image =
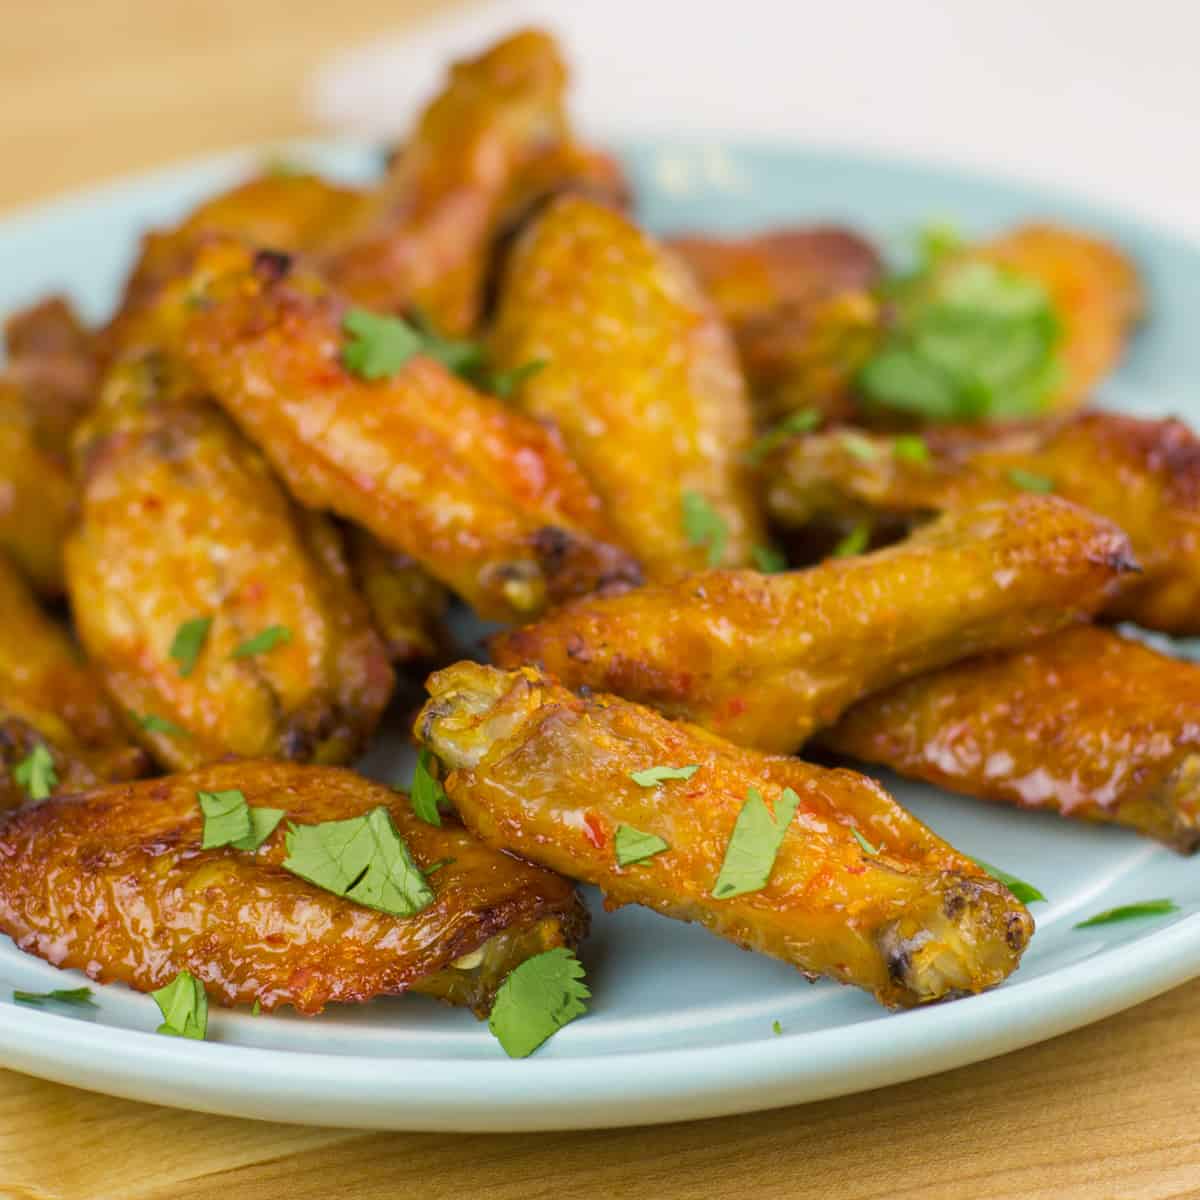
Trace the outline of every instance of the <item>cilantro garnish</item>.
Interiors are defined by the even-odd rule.
[[[1007,479],[1015,486],[1025,491],[1037,493],[1048,493],[1054,491],[1054,481],[1048,477],[1020,468],[1013,468],[1007,472]]]
[[[249,807],[241,790],[232,789],[219,792],[196,792],[204,818],[202,848],[207,849],[229,845],[237,849],[249,851],[255,850],[270,836],[284,815],[284,810],[264,807]]]
[[[52,755],[43,743],[37,743],[15,767],[13,771],[13,778],[32,800],[39,801],[49,797],[59,782]]]
[[[668,843],[661,837],[622,824],[617,826],[614,840],[616,861],[619,866],[623,867],[643,861],[669,849]]]
[[[311,825],[290,824],[286,835],[288,856],[283,863],[285,869],[326,890],[363,905],[398,917],[412,916],[432,904],[435,895],[393,823],[386,808],[380,807],[354,818]]]
[[[772,1023],[772,1030],[775,1035],[782,1035],[783,1029],[780,1021],[775,1019]]]
[[[880,452],[876,444],[865,436],[848,430],[841,435],[841,443],[844,449],[853,457],[861,461],[872,461],[878,457]]]
[[[895,437],[892,444],[893,454],[895,458],[901,461],[918,465],[928,464],[930,457],[929,446],[922,436],[908,434]]]
[[[788,826],[800,803],[798,795],[791,788],[785,788],[775,801],[775,814],[771,813],[759,791],[751,786],[746,800],[736,820],[713,893],[713,898],[724,899],[760,890],[767,885],[775,860]]]
[[[412,358],[422,352],[424,344],[422,335],[405,321],[397,317],[377,314],[361,308],[354,308],[346,313],[342,322],[342,330],[349,337],[342,350],[342,360],[347,369],[371,382],[395,375]]]
[[[1085,928],[1137,919],[1152,918],[1170,914],[1179,911],[1179,906],[1170,899],[1157,899],[1118,906],[1098,913],[1076,924],[1074,928]]]
[[[547,359],[535,359],[507,371],[489,372],[484,385],[488,391],[502,399],[510,399],[520,385],[527,379],[538,373],[548,365]]]
[[[203,1040],[206,1034],[208,1011],[207,997],[203,985],[186,969],[180,971],[172,982],[151,993],[164,1018],[156,1031],[161,1034]]]
[[[654,766],[630,773],[630,778],[639,785],[647,788],[656,786],[663,781],[672,780],[686,780],[691,778],[699,768],[699,764],[691,764],[681,767],[677,767],[665,765]]]
[[[779,550],[771,545],[752,545],[751,553],[756,567],[760,572],[767,574],[779,573],[786,570],[788,565],[787,559]]]
[[[562,1027],[585,1012],[590,991],[584,982],[584,969],[572,951],[559,947],[531,957],[510,972],[497,992],[489,1019],[489,1028],[509,1057],[520,1058],[528,1056]]]
[[[180,676],[185,678],[191,675],[210,632],[213,617],[197,617],[184,622],[178,627],[168,651],[169,657],[177,663]]]
[[[856,827],[852,827],[851,830],[853,836],[864,853],[873,856],[878,855],[880,849],[873,845]]]
[[[859,523],[836,544],[831,553],[833,557],[847,557],[859,555],[867,549],[870,541],[871,529],[870,524],[864,521]]]
[[[428,824],[440,827],[442,823],[439,807],[448,802],[443,786],[429,768],[433,757],[428,748],[423,748],[419,753],[413,777],[410,795],[410,803],[416,815]]]
[[[753,465],[760,465],[770,452],[787,441],[791,436],[811,432],[819,426],[822,418],[818,410],[809,408],[796,411],[775,426],[761,435],[748,449],[745,456],[746,460]]]
[[[1006,886],[1013,895],[1023,903],[1046,900],[1044,894],[1035,886],[983,860],[973,858],[972,861],[989,875]]]
[[[278,646],[290,643],[292,636],[291,630],[284,626],[273,625],[239,644],[232,652],[231,657],[235,659],[241,659],[267,652]]]
[[[131,713],[131,717],[137,722],[140,727],[148,732],[174,736],[186,736],[186,731],[167,719],[152,713],[143,714]]]
[[[260,999],[256,997],[251,1009],[251,1015],[255,1017],[260,1016],[262,1011],[262,1008]]]
[[[88,986],[71,989],[57,989],[44,993],[39,993],[17,990],[13,990],[13,998],[16,1002],[40,1006],[48,1002],[81,1005],[96,1006],[92,991]]]
[[[728,536],[728,529],[724,518],[715,510],[704,496],[695,491],[685,491],[682,497],[682,518],[684,531],[691,546],[708,546],[707,563],[710,568],[718,567],[723,560]]]

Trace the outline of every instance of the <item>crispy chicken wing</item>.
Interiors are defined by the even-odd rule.
[[[96,412],[81,426],[78,437],[82,515],[68,543],[66,558],[72,605],[82,641],[114,696],[144,724],[138,735],[161,763],[183,769],[231,755],[342,762],[361,750],[391,692],[392,678],[386,651],[351,583],[339,535],[327,519],[292,504],[264,461],[169,356],[151,353],[121,361],[112,369]],[[172,652],[182,628],[208,621],[198,636],[191,670]]]
[[[667,577],[708,564],[749,565],[752,546],[765,540],[742,459],[751,437],[750,411],[732,345],[718,315],[677,261],[622,215],[587,198],[568,196],[551,203],[520,239],[509,258],[501,288],[491,347],[497,367],[513,369],[534,361],[545,365],[520,383],[514,398],[522,410],[558,426],[570,451],[602,497],[622,540],[653,577]],[[725,526],[720,545],[690,542],[684,518],[687,495],[700,496]]]
[[[445,782],[448,794],[471,829],[486,842],[601,887],[610,906],[638,902],[672,918],[698,922],[717,935],[791,963],[811,976],[823,975],[870,990],[883,1004],[908,1006],[990,988],[1014,970],[1034,928],[1030,915],[1007,891],[902,809],[881,787],[859,775],[737,748],[691,725],[674,723],[640,706],[607,695],[579,698],[529,669],[509,672],[462,662],[430,677],[431,699],[418,718],[417,732],[451,771]],[[764,887],[723,900],[713,894],[735,822],[751,788],[777,808],[788,787],[800,798]],[[660,838],[667,848],[633,865],[618,866],[614,838],[621,825]],[[663,764],[698,766],[691,778],[643,788],[630,773]],[[856,840],[855,830],[872,846],[873,853]]]
[[[901,454],[891,438],[826,434],[795,438],[769,456],[763,467],[767,503],[772,517],[792,526],[832,517],[854,519],[873,516],[911,520],[983,501],[1015,496],[1030,488],[1045,488],[1116,521],[1128,534],[1144,573],[1130,580],[1106,608],[1106,614],[1179,635],[1200,633],[1200,440],[1181,421],[1145,419],[1106,411],[1087,411],[1052,420],[985,430],[964,427],[933,430],[923,439],[927,452],[917,456]]]
[[[405,796],[346,770],[272,762],[243,762],[51,800],[13,816],[0,830],[0,927],[23,949],[61,967],[81,969],[98,981],[122,981],[144,992],[166,985],[184,968],[201,981],[212,998],[225,1005],[259,1003],[265,1011],[287,1004],[305,1014],[317,1013],[329,1002],[359,1002],[412,989],[487,1013],[495,989],[509,970],[531,955],[559,945],[574,945],[586,930],[587,914],[567,880],[483,846],[454,822],[437,828],[416,819]],[[419,867],[432,872],[433,904],[402,919],[352,902],[307,882],[284,869],[286,827],[351,819],[384,806]],[[286,817],[257,851],[202,848],[202,816],[196,793],[240,789],[249,805],[285,809]]]
[[[1024,807],[1053,809],[1071,817],[1126,825],[1188,852],[1200,841],[1200,666],[1158,653],[1140,642],[1091,625],[1054,633],[1024,649],[959,662],[857,703],[836,725],[820,734],[820,743],[836,751],[958,792]]]
[[[12,771],[40,744],[50,752],[59,786],[74,789],[103,781],[129,778],[147,771],[149,764],[143,753],[127,739],[97,677],[81,658],[65,631],[40,608],[22,580],[0,554],[0,795],[0,808],[12,808],[28,798]]]
[[[579,182],[588,191],[620,196],[625,187],[613,160],[587,152],[573,141],[563,105],[567,71],[555,41],[543,32],[528,30],[507,37],[475,59],[454,64],[447,84],[422,113],[413,135],[400,150],[376,199],[374,218],[326,257],[326,267],[341,289],[359,303],[387,312],[418,307],[449,333],[464,333],[476,324],[485,295],[489,265],[497,239],[541,196]]]
[[[487,617],[516,619],[611,581],[634,581],[640,576],[635,562],[611,540],[603,507],[553,431],[466,384],[433,359],[418,353],[389,377],[370,383],[343,365],[345,305],[313,274],[287,260],[227,241],[210,243],[199,256],[195,270],[168,293],[159,322],[171,330],[206,387],[265,454],[301,504],[331,510],[369,529],[388,547],[410,555]]]
[[[779,752],[793,751],[817,728],[832,723],[853,700],[968,655],[1016,646],[1081,619],[1095,610],[1134,565],[1125,536],[1108,522],[1056,498],[1027,496],[1008,504],[985,505],[945,516],[896,546],[861,557],[833,559],[808,570],[772,575],[748,571],[713,571],[615,596],[581,600],[556,611],[538,623],[493,639],[493,656],[503,667],[537,662],[569,685],[616,693],[699,723],[737,743]]]

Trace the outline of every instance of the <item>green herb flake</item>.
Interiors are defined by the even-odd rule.
[[[1076,924],[1074,928],[1085,928],[1110,924],[1131,920],[1160,917],[1179,911],[1179,906],[1170,899],[1157,899],[1118,906],[1098,913]]]
[[[535,359],[507,371],[495,371],[488,373],[485,383],[486,389],[501,399],[509,400],[523,382],[545,369],[549,361],[542,359]]]
[[[38,1006],[51,1002],[96,1007],[92,989],[85,986],[73,989],[57,989],[42,993],[17,990],[13,990],[13,998],[16,1002]]]
[[[423,872],[427,879],[437,871],[456,862],[456,858],[445,858],[434,862],[429,867],[425,868]]]
[[[251,1015],[255,1017],[261,1016],[262,1008],[260,999],[256,997],[251,1010]]]
[[[831,552],[833,557],[850,557],[862,554],[869,546],[871,534],[871,525],[867,522],[860,522],[838,542]]]
[[[783,1028],[779,1019],[772,1022],[772,1032],[777,1036],[783,1035]]]
[[[254,851],[270,836],[284,815],[284,810],[264,807],[249,807],[241,790],[232,789],[219,792],[196,792],[204,818],[202,849],[209,849],[228,845],[241,850]]]
[[[275,625],[267,628],[241,643],[232,651],[231,658],[238,660],[268,652],[278,646],[290,643],[292,639],[292,633],[287,627]]]
[[[759,791],[751,786],[746,800],[736,820],[713,893],[715,899],[726,899],[760,890],[767,885],[778,852],[787,829],[800,803],[798,795],[790,788],[784,789],[775,802],[773,816]]]
[[[1026,904],[1037,901],[1045,901],[1046,897],[1037,887],[983,860],[972,858],[973,862],[990,876],[1005,885],[1017,899]]]
[[[778,424],[761,435],[751,446],[746,453],[746,460],[752,465],[760,465],[771,452],[793,436],[811,432],[818,428],[822,419],[819,410],[810,408],[799,410],[791,414]]]
[[[682,497],[682,519],[684,531],[690,546],[708,546],[707,563],[710,568],[718,567],[723,562],[728,536],[728,529],[724,518],[715,510],[704,496],[695,491],[685,491]]]
[[[131,713],[132,719],[144,730],[151,733],[157,733],[170,736],[187,736],[186,731],[167,719],[152,713],[143,714]]]
[[[59,783],[53,758],[44,744],[38,742],[15,767],[13,771],[13,778],[32,800],[39,801],[48,798]]]
[[[213,617],[207,616],[192,618],[182,623],[177,629],[168,651],[169,657],[177,663],[180,676],[186,678],[192,674],[211,630]]]
[[[650,858],[669,849],[669,845],[662,837],[622,824],[617,826],[614,843],[617,864],[621,867],[632,865]]]
[[[207,1030],[208,1008],[206,993],[201,982],[185,969],[180,971],[171,983],[151,993],[163,1016],[163,1023],[158,1026],[157,1033],[200,1040],[204,1040]]]
[[[570,950],[559,947],[531,957],[510,972],[497,992],[489,1019],[489,1028],[510,1058],[522,1058],[528,1056],[561,1028],[585,1012],[590,991],[584,982],[584,967]]]
[[[751,549],[752,557],[756,567],[763,574],[773,574],[785,571],[789,564],[783,553],[773,546],[756,544]]]
[[[651,767],[630,773],[630,778],[641,787],[650,788],[669,780],[688,780],[699,770],[699,764],[691,764],[686,766],[678,767],[663,765]]]
[[[348,339],[342,347],[342,362],[348,370],[370,382],[393,376],[412,358],[423,351],[424,339],[420,333],[404,320],[396,317],[377,314],[361,308],[353,308],[346,313],[342,322],[342,330]]]
[[[865,854],[872,856],[878,855],[880,849],[873,845],[856,827],[852,827],[851,831],[854,838]]]
[[[413,777],[410,795],[410,802],[414,812],[420,819],[431,825],[440,827],[442,823],[440,808],[444,805],[449,805],[443,786],[429,767],[434,758],[428,748],[422,748],[419,754]]]
[[[368,907],[400,917],[412,916],[432,904],[435,895],[393,823],[387,808],[380,807],[355,818],[312,825],[288,825],[285,869],[326,890]]]
[[[880,451],[877,445],[864,435],[852,432],[846,432],[841,435],[840,441],[844,450],[857,460],[865,462],[873,461],[879,457]]]
[[[1019,468],[1013,468],[1007,472],[1008,481],[1021,490],[1037,493],[1049,493],[1054,491],[1055,485],[1053,480],[1045,476]]]
[[[907,463],[917,465],[926,465],[930,460],[930,453],[928,444],[924,438],[919,435],[899,435],[893,439],[892,448],[894,457],[898,460]]]

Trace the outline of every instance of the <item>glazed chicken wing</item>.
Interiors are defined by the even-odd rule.
[[[112,369],[96,412],[78,431],[82,519],[68,542],[66,558],[72,604],[81,639],[114,696],[140,722],[139,737],[161,762],[178,770],[232,755],[342,762],[361,750],[391,692],[392,678],[386,652],[349,577],[339,533],[325,518],[292,504],[262,459],[169,356],[151,353],[124,360]]]
[[[1200,666],[1170,658],[1130,638],[1092,626],[1081,626],[1040,640],[1026,648],[957,663],[859,702],[819,738],[830,749],[957,792],[1028,808],[1049,808],[1070,817],[1125,825],[1188,852],[1200,841]]]
[[[859,775],[737,748],[699,729],[610,696],[577,697],[529,669],[509,672],[462,662],[430,677],[431,699],[417,720],[417,733],[451,771],[445,782],[448,794],[471,829],[486,842],[600,887],[609,906],[638,902],[672,918],[698,922],[717,935],[792,963],[810,976],[824,975],[865,988],[885,1004],[909,1006],[993,987],[1014,970],[1034,928],[1029,913],[1007,891],[902,809],[881,787]],[[763,887],[718,900],[714,893],[737,816],[753,788],[778,811],[788,788],[799,800]],[[663,840],[666,848],[631,865],[619,866],[615,841],[622,826]],[[630,774],[665,764],[695,766],[692,777],[645,787]]]
[[[698,723],[739,744],[780,752],[794,751],[816,729],[829,724],[855,699],[971,654],[1019,645],[1085,617],[1102,604],[1134,565],[1125,536],[1108,522],[1059,499],[1032,496],[946,515],[897,546],[861,557],[833,559],[808,570],[772,575],[748,571],[707,572],[619,595],[580,600],[532,625],[493,639],[493,656],[503,666],[538,663],[571,686],[615,693]]]
[[[65,630],[40,609],[24,582],[0,554],[0,809],[17,806],[30,796],[13,775],[16,768],[40,745],[50,753],[58,786],[75,790],[102,781],[131,778],[146,771],[149,764],[142,752],[127,739],[96,675],[81,659]]]
[[[545,949],[576,944],[587,928],[586,912],[567,880],[483,846],[452,821],[434,828],[415,817],[405,796],[346,770],[272,762],[244,762],[51,800],[13,816],[0,831],[0,927],[22,949],[64,968],[78,968],[101,982],[120,981],[142,991],[157,990],[186,968],[224,1005],[260,1003],[267,1012],[285,1004],[312,1015],[331,1002],[363,1002],[379,995],[421,991],[486,1014],[496,987],[514,966]],[[284,870],[287,828],[349,819],[385,807],[417,866],[428,871],[434,901],[411,917],[399,917],[349,901]],[[196,793],[240,790],[249,806],[284,809],[286,816],[257,851],[202,847],[203,818]]]
[[[749,565],[752,546],[765,540],[742,459],[751,437],[750,411],[732,345],[718,315],[677,261],[622,215],[587,198],[568,196],[551,203],[520,239],[509,258],[501,286],[491,349],[497,367],[513,370],[531,362],[544,364],[520,383],[513,398],[520,409],[558,426],[570,451],[602,498],[620,537],[652,577],[666,577],[706,565]],[[699,497],[724,527],[718,542],[689,538],[685,512],[689,497]]]
[[[964,427],[930,431],[923,440],[926,452],[916,457],[899,453],[894,439],[833,433],[795,438],[769,456],[763,467],[767,504],[773,517],[790,526],[835,517],[916,520],[937,512],[1018,495],[1031,488],[1049,490],[1111,519],[1127,532],[1142,569],[1105,609],[1106,614],[1179,635],[1200,634],[1200,439],[1180,421],[1147,419],[1103,411],[1088,411],[1049,421],[982,430]]]
[[[408,554],[487,617],[509,619],[532,615],[544,606],[613,581],[639,578],[634,560],[611,541],[603,508],[553,431],[473,388],[431,358],[417,353],[388,377],[369,382],[345,366],[344,303],[315,275],[281,257],[226,241],[209,244],[199,256],[194,272],[168,294],[160,317],[207,388],[267,457],[300,503],[333,511],[373,532],[388,548]]]

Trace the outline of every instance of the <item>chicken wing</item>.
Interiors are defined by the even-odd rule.
[[[742,459],[752,435],[750,412],[732,344],[716,312],[676,260],[619,213],[585,198],[567,195],[550,204],[512,250],[502,282],[491,346],[496,367],[512,370],[534,361],[544,365],[517,385],[514,401],[527,413],[553,423],[604,502],[621,539],[654,578],[711,565],[749,565],[753,546],[765,540]],[[698,496],[720,526],[719,541],[689,538],[685,501]]]
[[[1108,522],[1054,497],[1027,496],[1008,504],[985,505],[945,516],[896,546],[861,557],[833,559],[809,570],[771,575],[748,571],[712,571],[614,596],[585,599],[555,611],[538,623],[493,639],[493,658],[504,667],[536,662],[572,686],[615,693],[698,723],[739,744],[780,752],[794,751],[815,729],[832,723],[855,699],[945,664],[987,650],[1014,647],[1088,616],[1135,566],[1125,536]]]
[[[766,501],[772,516],[787,525],[802,525],[830,517],[855,519],[874,516],[911,521],[978,502],[1016,496],[1029,489],[1050,490],[1113,520],[1127,532],[1143,572],[1119,591],[1104,611],[1111,616],[1179,635],[1200,634],[1200,440],[1181,421],[1148,419],[1095,410],[1042,422],[982,430],[963,427],[929,431],[919,455],[901,453],[893,439],[834,433],[795,438],[771,454],[763,465]]]
[[[0,555],[0,714],[0,810],[17,806],[30,796],[13,775],[16,768],[40,745],[50,753],[58,786],[75,789],[102,781],[132,778],[150,767],[143,753],[128,740],[96,676],[82,659],[64,630],[42,611],[20,577]]]
[[[612,160],[588,152],[573,142],[564,108],[566,69],[555,41],[543,32],[527,30],[505,38],[475,59],[454,64],[446,86],[425,109],[410,140],[401,148],[377,197],[375,218],[326,257],[325,266],[340,288],[358,303],[386,312],[419,308],[441,329],[457,335],[471,330],[480,314],[492,252],[499,237],[542,195],[579,182],[589,191],[620,196],[625,186]]]
[[[1015,969],[1034,928],[1028,912],[1006,889],[903,810],[880,786],[858,774],[737,748],[693,726],[674,723],[645,708],[608,696],[577,697],[530,669],[508,672],[461,662],[430,677],[430,700],[417,719],[417,733],[450,770],[445,789],[470,828],[486,842],[600,887],[609,906],[636,902],[797,966],[811,977],[823,975],[865,988],[885,1004],[909,1006],[994,987]],[[726,849],[748,792],[756,791],[777,809],[786,788],[799,798],[764,887],[722,899],[713,895]],[[632,865],[619,866],[615,840],[622,827],[661,839],[666,848]],[[637,784],[630,773],[667,763],[696,767],[690,779],[648,787]]]
[[[576,944],[586,930],[587,916],[571,884],[556,875],[485,847],[454,822],[436,828],[415,817],[405,796],[346,770],[271,762],[247,762],[217,765],[187,774],[56,798],[15,815],[0,830],[0,927],[20,948],[65,968],[79,968],[100,982],[121,981],[144,992],[159,988],[187,968],[222,1005],[259,1003],[267,1012],[286,1004],[307,1015],[332,1002],[364,1002],[376,996],[421,991],[486,1014],[498,983],[519,962],[548,948]],[[350,819],[384,806],[418,867],[429,872],[434,902],[411,917],[395,917],[324,890],[283,869],[287,828]],[[202,847],[203,818],[196,793],[235,790],[251,805],[285,810],[285,818],[257,851]]]
[[[1082,626],[1051,635],[1025,648],[957,663],[859,702],[818,739],[831,750],[961,793],[1024,807],[1053,809],[1067,816],[1128,826],[1186,852],[1200,843],[1200,666],[1159,653],[1139,642],[1093,626]]]
[[[82,521],[67,543],[66,560],[72,604],[81,640],[114,695],[139,721],[139,737],[162,763],[180,770],[231,755],[341,762],[358,753],[391,693],[392,679],[385,649],[351,583],[338,532],[325,518],[292,504],[264,462],[169,356],[153,353],[121,361],[110,373],[100,403],[78,433]]]
[[[547,604],[617,581],[635,581],[640,575],[632,558],[611,541],[603,508],[554,432],[465,383],[433,359],[417,353],[388,377],[370,383],[344,366],[343,303],[317,277],[278,255],[254,252],[234,241],[206,245],[193,272],[169,291],[159,323],[176,331],[177,342],[206,387],[264,453],[301,504],[330,510],[369,529],[388,547],[411,556],[488,618],[511,619],[534,614]]]

